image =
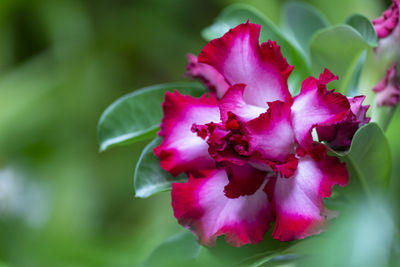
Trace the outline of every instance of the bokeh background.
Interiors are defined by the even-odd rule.
[[[272,0],[239,1],[227,0],[61,0],[0,0],[0,266],[138,266],[160,243],[180,229],[173,216],[168,192],[143,200],[134,198],[133,171],[140,152],[147,142],[115,148],[99,154],[96,133],[97,122],[104,109],[120,96],[145,86],[165,82],[183,81],[186,61],[185,54],[189,52],[197,54],[206,43],[200,36],[201,30],[212,23],[217,14],[226,6],[235,2],[247,3],[258,8],[274,22],[280,24],[281,8],[286,1]],[[353,13],[361,13],[370,18],[378,17],[391,1],[367,0],[312,0],[306,1],[321,10],[332,24],[340,23]],[[400,112],[398,111],[387,133],[393,152],[393,177],[400,177],[400,139]]]

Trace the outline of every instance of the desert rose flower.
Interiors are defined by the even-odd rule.
[[[360,80],[360,91],[367,96],[366,100],[371,106],[371,121],[378,123],[385,131],[394,113],[399,98],[399,94],[398,90],[399,86],[397,79],[396,67],[400,59],[400,22],[399,17],[400,13],[400,0],[392,0],[392,4],[387,10],[383,12],[382,16],[372,21],[378,37],[378,46],[368,52],[367,59]]]
[[[288,89],[287,81],[292,69],[280,52],[280,48],[273,40],[259,45],[260,26],[247,22],[232,29],[222,37],[208,43],[197,58],[190,54],[187,74],[200,79],[210,88],[210,95],[197,98],[182,95],[178,92],[167,93],[163,105],[164,114],[159,135],[163,137],[162,143],[153,150],[160,159],[160,166],[174,175],[185,173],[189,176],[188,182],[172,184],[172,206],[178,222],[192,231],[203,245],[213,245],[217,236],[224,235],[227,242],[234,246],[261,242],[271,223],[274,222],[273,238],[283,241],[303,238],[321,232],[331,212],[323,206],[323,198],[330,197],[333,185],[346,186],[348,178],[346,166],[335,157],[328,156],[324,145],[313,140],[311,133],[314,128],[337,125],[346,121],[357,121],[357,127],[361,123],[364,109],[359,98],[350,101],[343,95],[326,89],[326,85],[337,77],[326,69],[319,78],[309,77],[302,83],[299,95],[292,97]],[[361,112],[353,108],[352,102],[356,103]]]
[[[378,60],[390,61],[389,66],[396,62],[400,61],[400,23],[399,19],[400,5],[400,0],[392,0],[392,4],[390,8],[384,12],[382,16],[372,21],[374,25],[375,30],[379,38],[378,45],[375,52]]]
[[[396,63],[390,68],[389,68],[387,72],[385,77],[373,88],[373,91],[377,93],[376,98],[376,102],[379,107],[385,106],[394,107],[398,104],[400,97],[400,87],[397,70],[396,69]]]
[[[382,16],[374,20],[373,21],[374,27],[376,31],[379,38],[385,38],[392,34],[398,24],[399,20],[399,1],[397,0],[393,0],[393,2],[390,8],[383,13]]]

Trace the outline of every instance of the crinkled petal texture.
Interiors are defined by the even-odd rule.
[[[379,38],[378,45],[374,51],[377,62],[391,60],[386,63],[394,62],[399,62],[400,58],[400,51],[399,47],[400,39],[400,0],[392,0],[392,4],[390,8],[383,13],[382,17],[381,17],[373,21],[374,27],[376,31]]]
[[[310,156],[308,155],[300,159],[297,170],[293,177],[287,178],[276,178],[273,196],[273,202],[276,214],[276,221],[273,233],[273,238],[283,241],[289,241],[295,239],[301,239],[313,234],[319,233],[324,225],[327,213],[323,205],[323,198],[330,197],[333,185],[337,184],[344,187],[347,184],[348,174],[346,167],[337,158],[324,155],[318,162]]]
[[[292,107],[292,121],[296,138],[300,146],[306,149],[310,149],[313,143],[311,132],[314,127],[331,125],[343,121],[350,112],[350,105],[346,97],[339,93],[327,91],[326,85],[333,80],[338,79],[329,70],[325,69],[318,79],[311,77],[307,78],[302,84],[301,91],[299,95],[295,97]]]
[[[184,172],[189,176],[188,182],[172,184],[172,206],[179,223],[191,230],[203,245],[213,245],[218,236],[224,235],[227,242],[234,246],[261,242],[271,223],[275,221],[273,237],[282,241],[298,239],[320,232],[329,212],[323,207],[323,198],[330,196],[333,185],[345,186],[348,178],[347,168],[337,158],[327,156],[325,146],[313,141],[311,133],[314,127],[325,133],[326,137],[348,145],[358,127],[368,121],[365,115],[367,107],[361,105],[363,98],[348,99],[343,95],[327,90],[327,84],[338,78],[326,69],[318,79],[311,77],[303,82],[300,94],[293,99],[289,92],[287,80],[293,68],[281,54],[279,46],[272,41],[259,45],[260,26],[248,22],[239,25],[221,37],[208,43],[198,57],[189,54],[188,75],[201,80],[209,87],[212,96],[197,98],[183,96],[176,92],[167,94],[163,105],[164,115],[159,135],[164,137],[162,144],[153,151],[160,158],[162,167],[174,175]],[[327,136],[334,131],[324,127],[342,128],[335,132],[337,136]]]
[[[194,98],[190,96],[183,96],[177,90],[173,93],[167,92],[165,98],[163,105],[164,115],[161,125],[160,136],[164,137],[162,143],[154,149],[155,155],[160,158],[160,163],[162,168],[174,175],[184,172],[195,172],[204,169],[208,169],[215,168],[215,162],[208,153],[208,146],[206,142],[191,130],[194,123],[199,124],[204,124],[210,122],[220,122],[218,103],[214,96],[209,97],[204,96],[200,98]]]
[[[328,142],[329,146],[334,149],[343,151],[348,149],[351,145],[352,139],[357,130],[362,126],[368,123],[371,119],[366,115],[369,105],[362,105],[362,104],[366,96],[355,96],[357,97],[348,98],[350,105],[351,111],[345,120],[336,124],[328,126],[319,126],[316,128],[318,135],[319,141],[324,141]]]
[[[227,198],[224,194],[224,189],[229,181],[228,177],[224,169],[204,172],[202,177],[198,178],[190,177],[187,183],[174,183],[172,186],[172,205],[175,217],[178,219],[179,223],[187,227],[197,235],[201,243],[207,245],[214,245],[217,236],[225,235],[226,241],[233,246],[240,246],[246,244],[258,243],[262,241],[263,237],[268,230],[272,219],[270,203],[266,194],[263,190],[264,183],[251,195],[242,196],[237,198]]]
[[[229,84],[227,83],[225,79],[216,69],[209,65],[201,63],[199,63],[197,57],[192,54],[187,54],[188,62],[186,75],[200,80],[205,84],[212,94],[213,93],[217,98],[221,98],[229,88]]]
[[[354,118],[362,125],[364,125],[370,121],[370,119],[371,118],[367,117],[367,112],[369,108],[369,105],[362,105],[362,104],[366,97],[364,96],[354,96],[356,97],[352,97],[348,98],[350,105],[352,115],[354,115]]]
[[[390,8],[384,12],[382,16],[372,21],[376,32],[379,38],[384,38],[391,34],[395,28],[398,24],[399,20],[399,7],[400,1],[398,0],[393,0],[393,2]]]
[[[288,88],[287,80],[293,68],[287,62],[280,52],[280,48],[275,42],[269,41],[259,46],[260,25],[254,24],[247,22],[232,29],[222,37],[214,40],[207,44],[199,55],[198,61],[209,65],[213,67],[224,76],[230,85],[241,83],[247,86],[243,96],[246,103],[249,104],[262,107],[267,107],[266,103],[278,100],[284,101],[291,98]]]

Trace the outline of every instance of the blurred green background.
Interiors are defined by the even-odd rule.
[[[96,132],[98,119],[106,107],[119,97],[138,88],[157,83],[183,81],[186,61],[185,54],[189,52],[197,54],[206,43],[200,36],[201,29],[211,24],[221,9],[234,2],[247,3],[256,7],[279,25],[281,7],[287,1],[271,0],[238,1],[228,0],[60,0],[0,0],[0,266],[137,266],[164,240],[180,229],[173,216],[168,192],[145,200],[134,198],[133,171],[140,152],[146,142],[99,153]],[[311,0],[307,2],[321,10],[333,24],[342,22],[353,13],[360,13],[376,19],[391,1],[365,0]],[[398,111],[388,131],[394,163],[400,160],[400,112]],[[393,177],[397,177],[400,172],[400,165],[394,164]]]

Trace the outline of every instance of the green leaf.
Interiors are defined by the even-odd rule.
[[[293,253],[307,256],[298,260],[295,266],[319,267],[354,266],[397,266],[396,264],[389,265],[388,262],[392,249],[391,247],[396,236],[396,231],[393,221],[393,216],[390,212],[390,207],[386,201],[379,197],[375,196],[368,202],[364,200],[348,203],[345,209],[340,212],[339,216],[329,223],[329,228],[323,233],[317,236],[307,238],[286,250],[286,253]]]
[[[220,37],[230,29],[235,27],[240,24],[244,23],[248,20],[252,23],[261,24],[260,42],[264,42],[270,40],[276,41],[281,48],[283,56],[287,58],[289,64],[296,66],[288,80],[291,92],[295,93],[299,91],[301,82],[310,75],[310,68],[307,62],[307,58],[298,47],[294,45],[282,34],[280,29],[255,8],[242,4],[234,4],[223,10],[214,23],[214,24],[203,30],[202,35],[207,40],[211,40]]]
[[[361,55],[354,69],[353,74],[351,78],[348,86],[347,95],[349,97],[353,97],[361,94],[359,92],[360,79],[361,75],[367,56],[367,51],[364,51]]]
[[[98,137],[100,145],[100,150],[103,151],[113,146],[131,143],[138,141],[155,137],[159,125],[163,114],[161,105],[164,99],[165,93],[169,91],[177,90],[184,94],[199,96],[205,92],[202,86],[196,83],[171,83],[151,86],[133,92],[120,98],[109,106],[103,113],[99,121],[98,128]]]
[[[145,147],[138,161],[135,170],[134,177],[135,197],[146,198],[154,194],[165,191],[170,190],[173,182],[187,182],[187,177],[183,174],[176,177],[173,176],[164,170],[160,166],[160,161],[154,154],[152,150],[160,144],[162,140],[160,137],[157,137]]]
[[[346,94],[348,90],[356,66],[361,55],[365,49],[370,48],[368,44],[357,30],[347,25],[338,25],[318,31],[313,37],[310,44],[310,49],[313,73],[317,77],[326,67],[334,73],[334,74],[339,76],[339,81],[333,81],[330,85],[336,88],[341,93]]]
[[[222,236],[217,238],[216,245],[212,247],[204,247],[199,254],[198,261],[204,263],[213,263],[217,266],[258,266],[272,259],[285,249],[297,242],[298,241],[287,242],[283,242],[273,239],[271,235],[272,233],[272,229],[270,229],[265,236],[262,242],[258,244],[246,245],[239,248],[230,246],[226,242]]]
[[[180,233],[173,236],[156,248],[142,266],[145,267],[149,266],[150,267],[156,266],[159,267],[165,267],[169,266],[173,267],[178,266],[201,266],[196,263],[196,259],[201,249],[201,247],[198,243],[195,236],[189,231],[184,232]]]
[[[357,195],[361,188],[366,195],[371,197],[372,191],[380,190],[384,192],[387,188],[390,176],[391,168],[391,160],[390,147],[388,141],[380,127],[375,123],[369,123],[359,129],[353,138],[351,146],[348,152],[344,153],[336,153],[346,164],[350,176],[348,186],[345,187],[342,192],[348,195]]]
[[[376,47],[378,43],[378,38],[375,30],[370,20],[364,16],[359,14],[355,14],[350,17],[346,20],[346,24],[350,25],[351,26],[359,32],[360,34],[368,44],[372,47]]]
[[[329,22],[321,12],[315,8],[305,3],[297,2],[290,2],[285,5],[284,10],[284,16],[283,23],[285,28],[289,34],[295,41],[303,52],[309,58],[309,46],[311,39],[315,32],[321,29],[329,26]]]
[[[252,257],[245,260],[234,266],[258,267],[265,266],[292,266],[289,264],[295,264],[295,263],[301,256],[294,254],[267,253],[263,253],[261,254],[257,254]]]

